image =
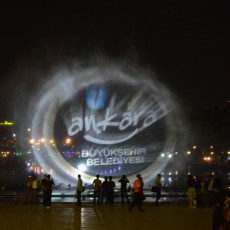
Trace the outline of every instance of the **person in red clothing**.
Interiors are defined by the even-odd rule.
[[[142,207],[142,179],[140,174],[137,174],[137,178],[134,182],[133,189],[134,197],[132,202],[128,210],[131,212],[132,212],[133,205],[134,206],[138,206],[140,212],[143,212],[144,211]]]

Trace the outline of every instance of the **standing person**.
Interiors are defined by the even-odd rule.
[[[47,177],[44,181],[45,193],[45,201],[44,203],[46,204],[44,204],[46,208],[50,208],[51,206],[52,189],[52,187],[54,184],[53,180],[50,175],[47,175]]]
[[[45,206],[46,198],[46,191],[45,182],[47,178],[47,174],[44,174],[43,178],[41,182],[42,193],[43,201],[43,206]]]
[[[219,230],[221,226],[222,227],[223,227],[225,223],[224,209],[225,199],[226,201],[225,191],[223,191],[219,188],[218,188],[213,191],[215,195],[214,206],[215,207],[214,210],[212,220],[212,229],[215,230]]]
[[[32,186],[34,178],[34,173],[31,173],[30,176],[27,177],[25,181],[26,191],[25,199],[25,203],[31,203],[32,201],[33,191]]]
[[[133,205],[134,206],[138,206],[140,212],[141,212],[145,211],[142,208],[142,188],[141,175],[139,174],[136,175],[137,179],[134,182],[133,186],[133,190],[134,196],[133,200],[128,210],[131,212],[132,212]]]
[[[212,188],[213,192],[213,202],[215,205],[215,200],[217,199],[216,197],[218,193],[218,191],[222,190],[222,182],[221,178],[220,178],[218,173],[215,173],[213,179],[213,184]]]
[[[223,230],[230,230],[230,188],[228,185],[225,189],[225,195],[224,210],[224,223]]]
[[[105,203],[107,206],[108,202],[108,177],[106,176],[105,175],[104,180],[101,185],[101,206],[103,203],[104,198],[106,199]]]
[[[199,206],[203,205],[203,178],[200,176],[196,176],[195,181],[195,187],[197,199],[196,198],[197,202],[197,206]]]
[[[157,175],[154,181],[153,186],[155,188],[156,196],[155,205],[158,206],[159,204],[159,202],[158,202],[161,197],[161,174],[157,174]]]
[[[38,188],[37,175],[34,175],[33,181],[32,184],[32,204],[34,201],[37,205],[39,203],[38,196]]]
[[[100,204],[100,200],[101,186],[101,182],[100,178],[99,180],[100,176],[98,173],[96,176],[96,180],[95,178],[93,182],[94,190],[94,196],[93,203],[95,206],[96,202],[96,197],[97,199],[97,204]]]
[[[108,204],[112,206],[114,205],[114,191],[115,183],[112,179],[114,178],[111,176],[109,176],[109,180],[107,184],[107,190]]]
[[[196,204],[197,204],[196,200],[197,196],[196,197],[195,181],[194,177],[190,174],[188,175],[187,184],[188,193],[189,203],[189,207],[192,208],[196,208]]]
[[[212,187],[212,189],[215,193],[215,190],[219,190],[218,191],[222,189],[222,181],[218,173],[215,173]]]
[[[127,192],[127,185],[129,182],[129,181],[125,175],[123,175],[119,181],[121,184],[120,193],[121,191],[121,197],[122,205],[123,205],[125,204],[124,199],[125,197],[127,201],[127,204],[131,203],[129,201],[129,200]]]
[[[76,204],[77,206],[81,206],[81,194],[83,190],[83,182],[81,178],[81,176],[79,173],[78,178],[76,191],[77,193],[77,200]]]
[[[214,176],[213,175],[209,175],[209,178],[207,182],[207,193],[208,199],[208,203],[211,207],[214,203],[213,203],[214,201],[214,195],[215,195],[213,191]]]

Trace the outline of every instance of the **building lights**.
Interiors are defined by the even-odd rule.
[[[213,160],[214,159],[208,156],[207,157],[203,157],[203,160],[207,162],[209,162]]]
[[[0,122],[0,125],[3,126],[11,126],[15,124],[12,122],[6,121],[4,122]]]
[[[71,138],[66,138],[65,143],[68,145],[72,143],[72,142]]]
[[[45,143],[45,138],[41,138],[40,141],[41,143]]]
[[[35,139],[30,139],[29,143],[30,141],[30,144],[34,144],[35,143]]]

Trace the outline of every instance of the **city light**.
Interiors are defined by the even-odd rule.
[[[41,138],[40,141],[41,143],[45,143],[46,139],[45,141],[45,138]]]
[[[35,143],[35,139],[30,139],[29,143],[30,141],[30,144],[34,144]]]
[[[4,122],[0,122],[0,125],[3,126],[11,126],[15,124],[12,122],[6,121]]]
[[[68,144],[68,145],[72,143],[72,142],[71,138],[66,138],[65,143]]]
[[[212,158],[208,156],[209,157],[204,157],[203,160],[208,162],[213,160],[213,158]]]

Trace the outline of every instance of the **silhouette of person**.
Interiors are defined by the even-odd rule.
[[[215,230],[219,230],[221,225],[223,227],[225,223],[224,210],[225,198],[226,200],[225,192],[219,188],[213,191],[215,194],[214,206],[215,206],[212,219],[212,229]]]
[[[45,182],[47,178],[47,174],[44,174],[43,178],[41,182],[42,191],[43,201],[43,206],[45,206],[46,198],[46,191]]]
[[[101,206],[103,203],[104,198],[106,199],[105,203],[107,206],[108,202],[108,177],[106,176],[105,175],[104,180],[101,185]]]
[[[109,176],[109,181],[107,183],[107,192],[108,204],[113,206],[114,204],[114,191],[115,183],[112,179],[114,178],[111,176]]]
[[[43,184],[44,188],[45,196],[44,195],[45,200],[44,201],[44,205],[46,208],[50,208],[51,206],[52,189],[52,187],[54,184],[53,180],[50,175],[47,175],[46,179],[45,179]]]
[[[95,206],[96,202],[96,197],[97,199],[97,204],[100,204],[100,200],[101,186],[101,180],[99,179],[100,177],[101,176],[97,174],[96,177],[93,182],[94,190],[94,196],[93,203]]]
[[[34,175],[32,185],[32,204],[34,201],[37,205],[39,203],[38,196],[38,188],[37,175]]]
[[[33,184],[34,177],[34,173],[32,173],[26,178],[25,183],[26,189],[25,202],[25,203],[32,202],[33,192],[32,184]]]
[[[189,202],[189,207],[192,208],[196,208],[196,198],[197,200],[195,185],[195,180],[191,174],[189,176],[188,174],[187,183],[188,194]]]
[[[127,201],[127,204],[131,203],[129,201],[129,200],[127,192],[127,185],[129,182],[129,181],[125,175],[123,175],[119,180],[119,181],[121,184],[120,190],[121,194],[121,198],[122,204],[123,205],[125,204],[124,199],[125,197]]]
[[[155,188],[156,196],[155,205],[159,205],[159,200],[161,197],[161,174],[157,174],[157,175],[154,181],[154,185],[153,185]]]
[[[78,176],[77,187],[76,186],[77,200],[76,205],[79,206],[81,206],[82,202],[81,201],[81,194],[83,190],[83,182],[81,178],[81,177],[80,173]]]

